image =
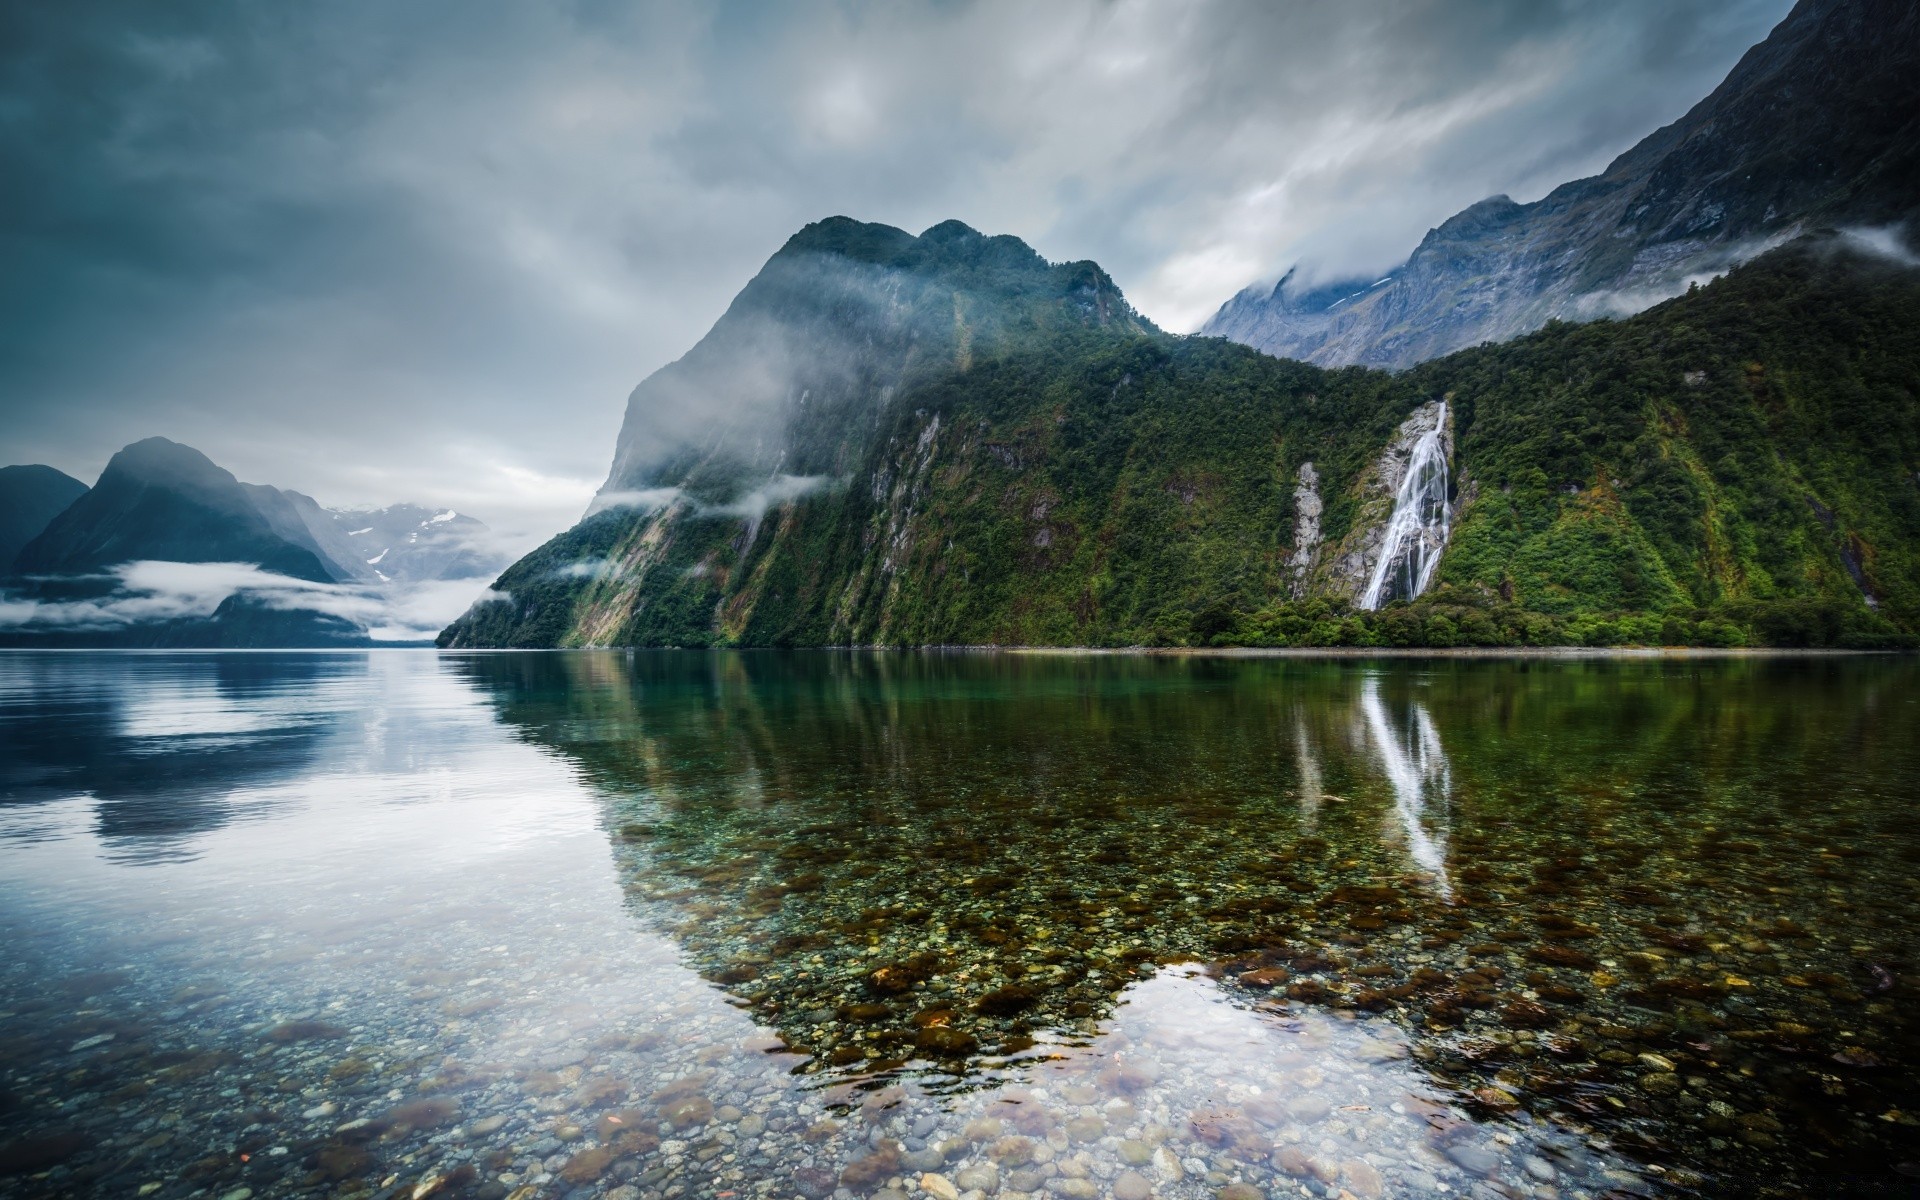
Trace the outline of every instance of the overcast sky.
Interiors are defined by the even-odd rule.
[[[837,213],[918,230],[947,218],[1024,238],[1049,259],[1097,259],[1150,318],[1189,331],[1239,288],[1299,260],[1320,274],[1372,271],[1398,263],[1427,229],[1470,202],[1500,191],[1525,201],[1587,173],[1699,100],[1790,7],[1788,0],[1220,0],[770,4],[335,0],[325,3],[60,3],[0,6],[0,462],[46,462],[90,482],[115,448],[156,433],[195,445],[247,480],[297,488],[330,505],[416,501],[466,510],[524,542],[570,525],[606,473],[627,391],[694,343],[769,254],[803,223]]]

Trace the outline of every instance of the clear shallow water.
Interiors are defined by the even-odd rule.
[[[1909,659],[1351,660],[1020,656],[384,653],[369,655],[0,655],[0,1192],[23,1195],[718,1196],[1018,1195],[1114,1197],[1908,1193],[1920,1124],[1914,1057],[1920,710]]]

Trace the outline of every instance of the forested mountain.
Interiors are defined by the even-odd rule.
[[[1720,87],[1679,120],[1651,134],[1596,176],[1568,183],[1529,205],[1499,195],[1472,205],[1431,231],[1405,264],[1378,277],[1305,285],[1294,271],[1274,285],[1249,288],[1223,306],[1203,329],[1278,355],[1334,366],[1356,364],[1401,368],[1465,347],[1512,338],[1556,318],[1581,320],[1633,312],[1800,233],[1824,226],[1883,226],[1920,216],[1920,8],[1906,0],[1802,0],[1768,38],[1746,54]]]
[[[637,388],[601,509],[508,570],[487,600],[442,634],[443,646],[929,644],[1498,644],[1578,641],[1881,644],[1907,639],[1918,621],[1920,271],[1854,251],[1842,238],[1807,239],[1630,320],[1552,327],[1515,343],[1460,353],[1404,375],[1282,361],[1221,339],[1169,337],[1140,319],[1095,265],[1049,266],[1023,244],[946,223],[921,236],[840,220],[811,226],[772,259],[695,351]],[[1401,584],[1378,612],[1358,603],[1396,544],[1388,530],[1421,442],[1441,463],[1445,548],[1429,591]],[[704,423],[671,429],[666,414],[702,414]]]
[[[51,521],[88,490],[86,485],[48,465],[16,465],[0,468],[0,576],[4,574],[22,548],[46,528]]]

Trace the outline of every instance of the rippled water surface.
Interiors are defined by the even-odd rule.
[[[1912,1194],[1920,1182],[1914,1007],[1920,970],[1920,665],[1906,658],[1349,659],[987,654],[0,654],[0,1194],[28,1196],[703,1197],[1279,1197]]]

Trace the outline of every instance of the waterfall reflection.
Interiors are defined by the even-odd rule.
[[[1323,776],[1320,763],[1311,741],[1304,716],[1295,715],[1296,766],[1299,776],[1297,796],[1303,830],[1311,832],[1317,824],[1324,796]]]
[[[1383,697],[1380,676],[1363,676],[1357,695],[1350,691],[1344,727],[1338,718],[1316,722],[1305,709],[1295,711],[1293,726],[1295,788],[1293,792],[1301,833],[1312,834],[1320,828],[1326,803],[1347,804],[1348,796],[1328,790],[1329,772],[1340,792],[1362,779],[1384,777],[1393,795],[1393,806],[1385,815],[1388,845],[1401,841],[1416,870],[1427,877],[1437,898],[1450,901],[1455,893],[1447,869],[1453,770],[1428,707],[1416,700],[1393,701]]]
[[[1440,897],[1450,899],[1453,891],[1446,871],[1447,819],[1451,798],[1451,770],[1436,728],[1427,708],[1416,701],[1408,701],[1405,734],[1396,728],[1381,697],[1378,676],[1369,676],[1363,683],[1358,705],[1366,736],[1395,794],[1395,813],[1403,831],[1411,859],[1432,876]],[[1436,804],[1429,808],[1430,795]]]

